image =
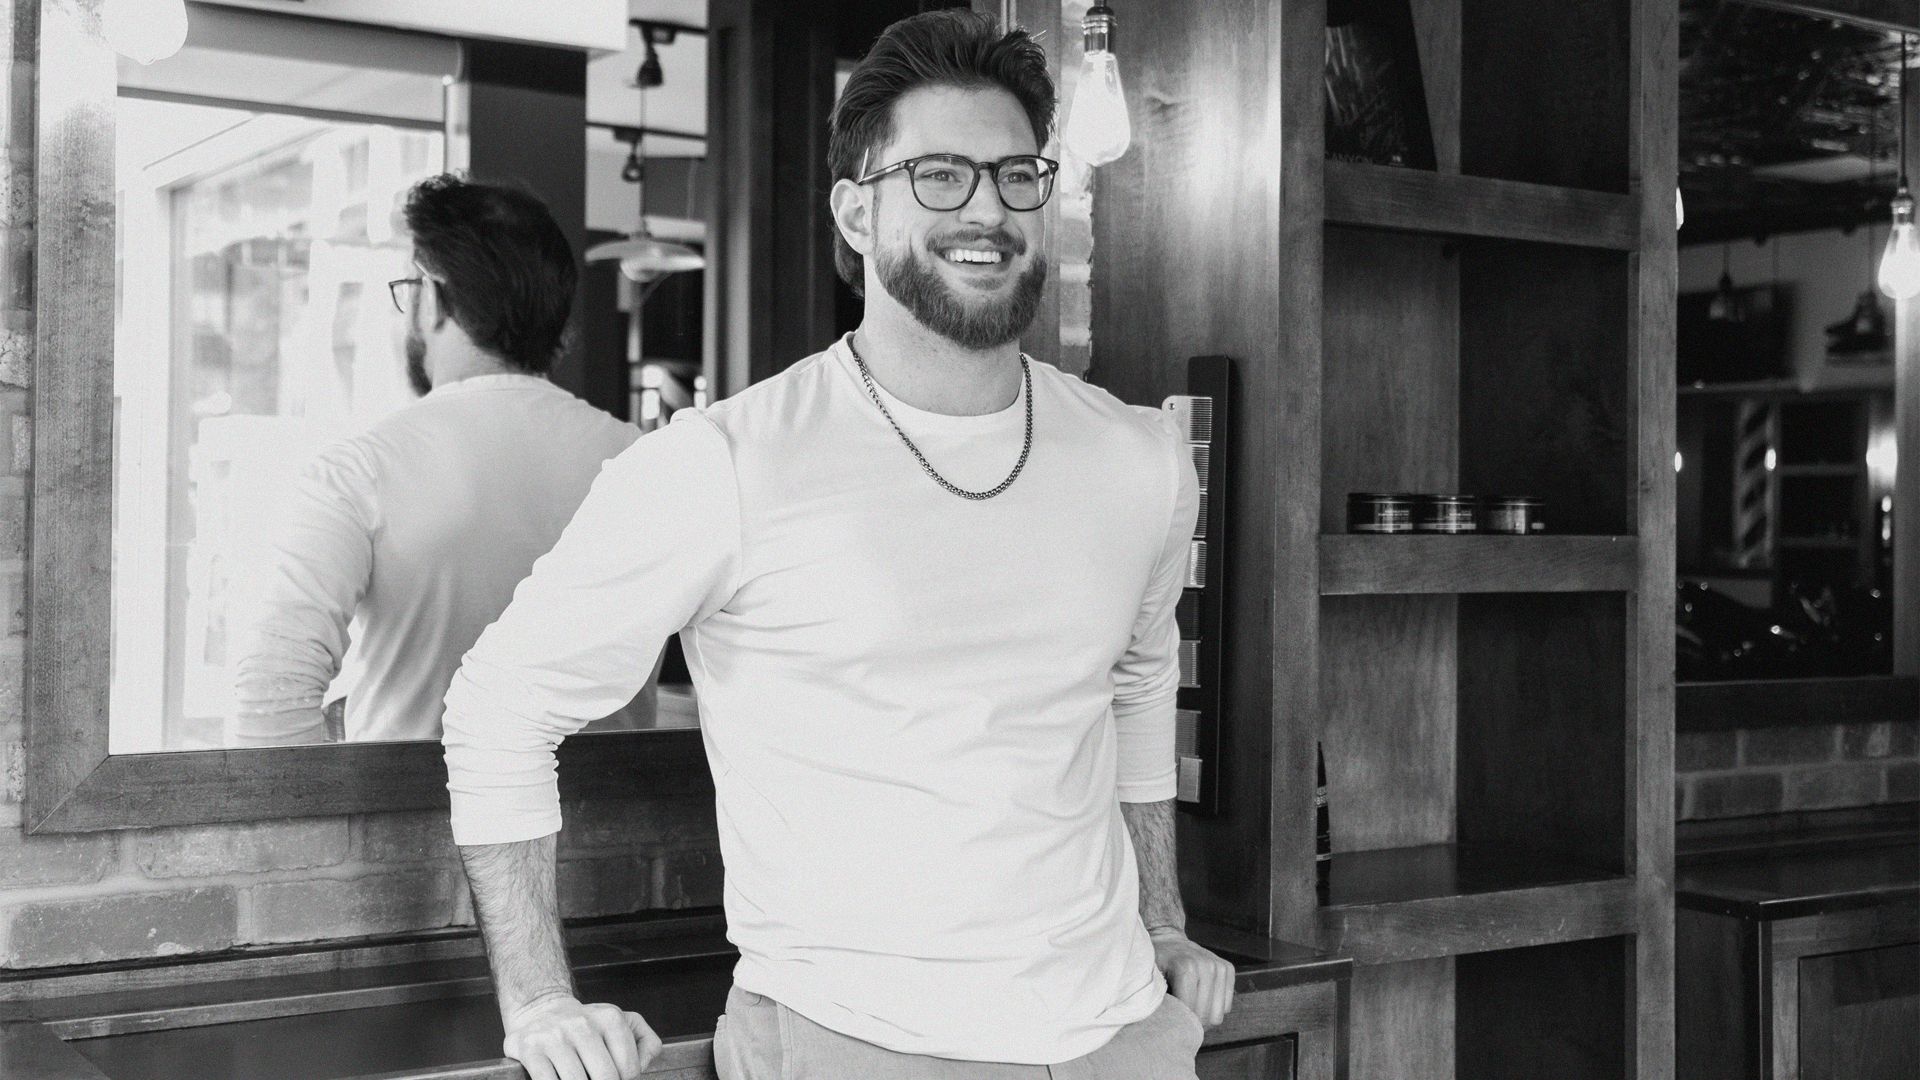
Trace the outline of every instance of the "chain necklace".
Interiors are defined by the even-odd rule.
[[[1020,457],[1007,477],[996,486],[986,491],[970,491],[956,486],[940,475],[894,419],[879,395],[875,384],[850,335],[846,340],[849,351],[855,360],[869,396],[926,473],[946,490],[962,498],[978,501],[991,498],[1005,491],[1021,473],[1031,448],[1033,433],[1033,400],[1029,362],[1025,354],[1021,354],[1023,385],[1026,402],[1025,415],[1025,436]]]

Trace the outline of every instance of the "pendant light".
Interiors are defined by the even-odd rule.
[[[1907,100],[1907,39],[1903,33],[1900,78],[1900,177],[1896,193],[1892,201],[1892,228],[1882,255],[1877,282],[1881,291],[1895,300],[1906,300],[1920,293],[1920,235],[1916,234],[1914,220],[1915,204],[1907,186],[1905,153]]]
[[[188,16],[184,0],[106,0],[101,16],[103,34],[115,51],[145,66],[172,56],[184,45],[188,30]]]
[[[1095,3],[1083,17],[1083,59],[1070,112],[1062,136],[1063,142],[1081,159],[1096,167],[1110,163],[1123,155],[1130,145],[1131,131],[1121,77],[1111,42],[1115,19],[1113,9],[1104,3]]]
[[[645,218],[645,163],[642,148],[645,132],[647,90],[663,85],[664,80],[650,24],[640,23],[640,30],[647,52],[633,82],[640,96],[640,126],[632,131],[628,158],[622,168],[621,179],[636,185],[638,208],[636,228],[626,239],[599,244],[587,250],[584,257],[587,262],[618,261],[623,275],[634,282],[647,285],[673,273],[702,269],[706,262],[700,253],[685,245],[657,239],[650,234]]]

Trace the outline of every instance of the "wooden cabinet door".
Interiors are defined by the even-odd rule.
[[[1292,1035],[1271,1040],[1202,1051],[1195,1060],[1199,1080],[1294,1080],[1295,1041]]]
[[[1920,942],[1807,957],[1799,962],[1799,1059],[1801,1080],[1910,1080],[1920,1053]]]

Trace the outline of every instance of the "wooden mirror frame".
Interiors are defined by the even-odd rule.
[[[41,0],[36,145],[37,269],[26,679],[26,832],[51,833],[333,815],[447,806],[442,749],[436,741],[130,754],[108,753],[113,380],[114,208],[116,61],[99,28],[103,0]],[[698,728],[602,734],[563,744],[559,753],[562,794],[567,798],[707,793],[713,789]]]

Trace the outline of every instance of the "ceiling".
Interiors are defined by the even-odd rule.
[[[1896,184],[1901,46],[1899,34],[1725,0],[1680,0],[1679,173],[1687,218],[1678,239],[1682,245],[1885,222]],[[1913,59],[1920,64],[1920,41],[1915,42]]]

